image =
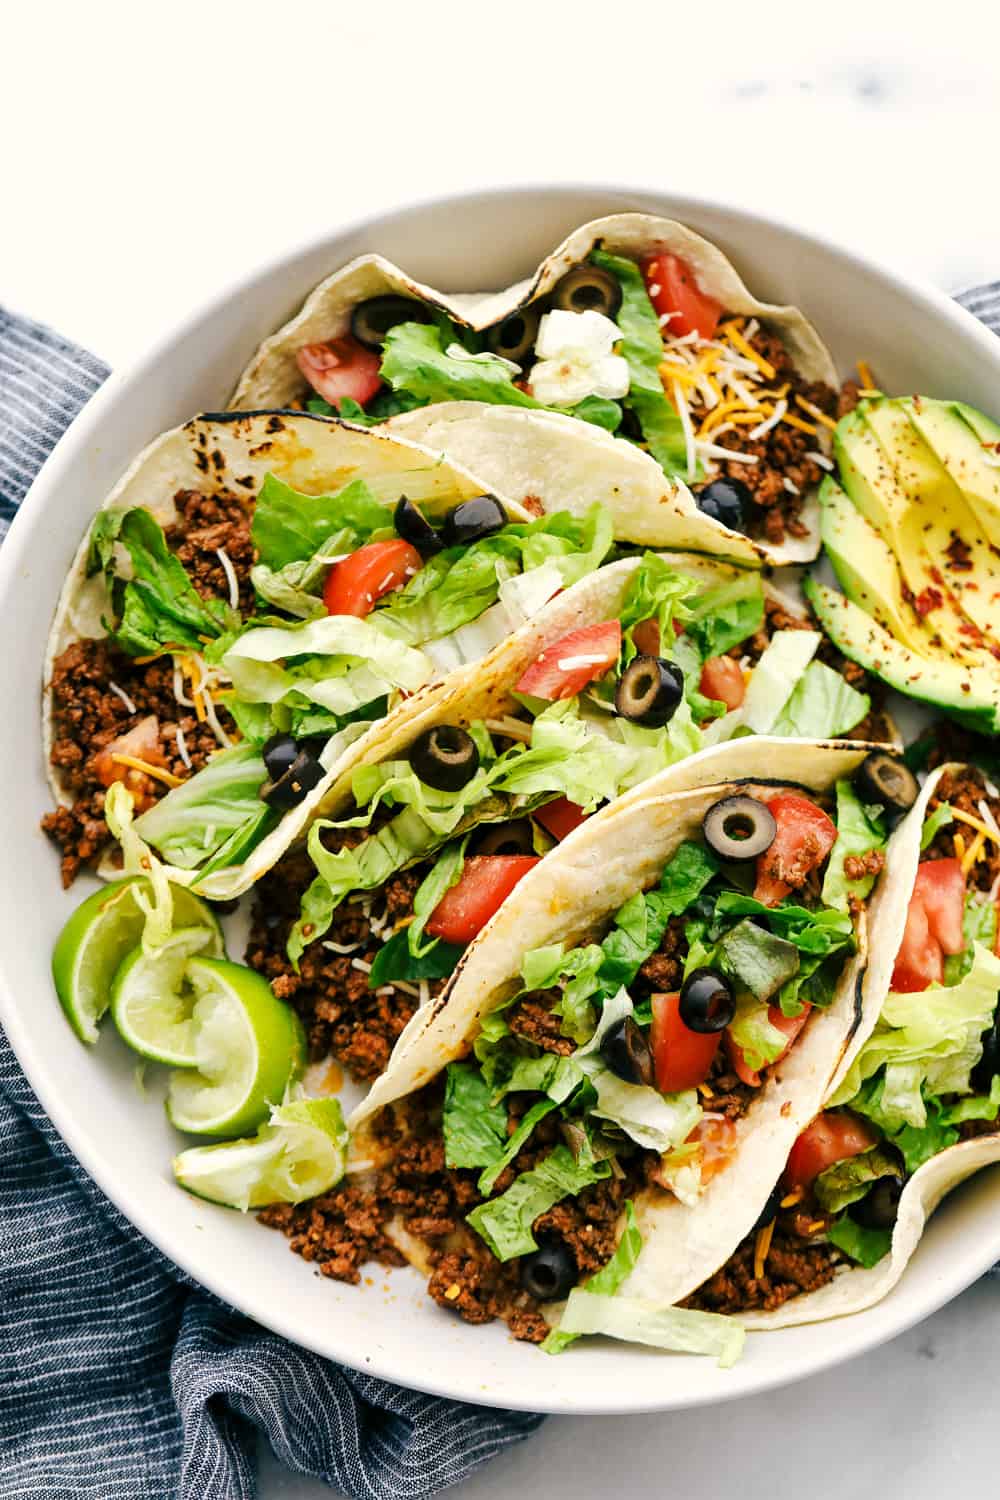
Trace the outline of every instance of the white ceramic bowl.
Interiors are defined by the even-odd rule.
[[[510,1339],[503,1327],[469,1328],[425,1299],[416,1273],[370,1267],[360,1288],[327,1281],[289,1251],[284,1238],[235,1213],[201,1203],[172,1186],[169,1163],[178,1146],[154,1090],[140,1096],[133,1077],[134,1061],[108,1027],[95,1050],[86,1051],[69,1031],[52,990],[48,964],[55,936],[85,887],[62,893],[55,854],[37,826],[49,803],[39,748],[38,706],[44,644],[57,594],[80,536],[111,485],[148,439],[199,410],[219,409],[258,341],[282,322],[322,276],[361,251],[380,250],[426,282],[457,291],[499,287],[524,274],[574,226],[605,213],[636,208],[674,216],[692,225],[728,251],[758,296],[799,304],[818,326],[845,372],[863,355],[888,389],[964,398],[996,414],[1000,406],[1000,343],[945,297],[791,227],[701,201],[622,189],[561,188],[501,191],[415,207],[333,234],[263,269],[187,322],[127,374],[115,374],[55,451],[27,499],[0,554],[0,616],[5,621],[0,758],[4,774],[5,835],[0,876],[0,1015],[34,1088],[69,1146],[113,1201],[166,1254],[220,1297],[292,1340],[357,1368],[432,1392],[509,1407],[580,1413],[606,1413],[675,1408],[729,1398],[807,1375],[892,1337],[958,1293],[1000,1255],[1000,1176],[996,1169],[964,1187],[936,1217],[901,1285],[878,1308],[852,1318],[753,1337],[738,1367],[722,1373],[710,1362],[593,1340],[554,1360]]]

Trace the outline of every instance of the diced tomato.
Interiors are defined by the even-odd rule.
[[[585,820],[587,816],[579,805],[561,797],[537,809],[533,815],[536,821],[559,842],[564,839]]]
[[[729,710],[740,707],[744,699],[746,686],[743,674],[738,662],[730,656],[720,656],[707,659],[703,666],[699,684],[700,690],[706,697],[723,702]]]
[[[369,543],[331,567],[325,583],[323,598],[329,615],[367,616],[382,596],[405,585],[423,564],[420,554],[409,542],[399,539]]]
[[[691,268],[680,258],[672,254],[661,254],[642,261],[642,269],[652,303],[658,316],[673,315],[663,327],[666,337],[696,332],[701,338],[710,339],[715,333],[722,310],[721,304],[700,289]]]
[[[516,691],[551,701],[572,698],[590,682],[602,676],[617,662],[621,647],[621,627],[618,620],[599,623],[574,630],[544,649],[532,665],[527,668],[516,685]]]
[[[154,714],[141,719],[126,732],[110,741],[95,755],[93,765],[94,773],[104,787],[109,787],[115,782],[122,782],[132,794],[137,811],[142,811],[155,800],[155,781],[140,770],[118,762],[112,757],[122,755],[143,761],[152,766],[161,767],[165,765],[165,758],[160,747],[159,721]]]
[[[539,857],[523,855],[485,855],[467,858],[459,881],[446,892],[435,908],[427,924],[427,934],[458,944],[467,943],[474,939],[518,883],[539,861]]]
[[[800,1135],[791,1150],[784,1174],[784,1180],[789,1189],[809,1187],[819,1174],[838,1162],[863,1153],[877,1144],[877,1138],[873,1130],[859,1117],[843,1111],[833,1110],[818,1115]]]
[[[926,860],[919,865],[908,910],[904,933],[893,971],[891,989],[900,992],[918,992],[943,979],[944,955],[961,952],[964,948],[963,921],[965,894],[965,881],[958,859]]]
[[[657,1086],[661,1092],[670,1093],[693,1088],[705,1080],[717,1051],[721,1033],[698,1033],[686,1026],[680,1016],[679,993],[659,993],[652,996],[652,1023],[650,1036]]]
[[[349,334],[323,343],[305,345],[297,351],[296,362],[302,374],[320,396],[339,410],[341,401],[348,397],[363,406],[376,394],[382,384],[380,373],[381,354],[365,347]]]
[[[786,1037],[786,1047],[768,1067],[774,1067],[787,1055],[795,1040],[806,1024],[811,1007],[807,1003],[798,1017],[786,1017],[778,1005],[768,1006],[768,1021]],[[725,1035],[725,1045],[730,1064],[742,1082],[752,1087],[760,1087],[762,1080],[761,1072],[751,1069],[746,1062],[742,1051],[727,1028]]]
[[[806,797],[793,793],[782,793],[766,803],[775,818],[777,826],[774,842],[757,860],[754,897],[768,906],[775,906],[794,889],[800,886],[808,874],[823,863],[836,841],[837,831],[835,824],[816,804]]]

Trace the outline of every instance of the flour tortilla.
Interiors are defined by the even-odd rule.
[[[616,538],[645,545],[703,551],[750,566],[807,562],[817,557],[820,545],[818,500],[809,496],[801,515],[808,535],[773,545],[726,528],[699,511],[685,485],[668,480],[657,462],[639,449],[576,419],[515,408],[461,402],[436,405],[392,418],[389,425],[400,434],[451,452],[505,494],[541,502],[547,511],[582,506],[582,492],[603,500],[613,513]],[[378,255],[363,256],[329,277],[312,292],[299,314],[262,345],[241,377],[231,402],[236,409],[283,407],[305,398],[310,390],[294,359],[302,345],[334,339],[349,331],[351,310],[362,300],[391,292],[412,296],[443,310],[458,324],[481,331],[549,293],[565,272],[583,261],[597,245],[612,253],[635,259],[658,253],[675,253],[693,268],[700,287],[730,312],[755,318],[780,336],[803,378],[837,386],[835,367],[817,332],[797,308],[765,303],[753,297],[729,261],[718,248],[679,222],[628,212],[597,219],[574,231],[527,279],[497,294],[445,294],[411,279],[398,267]],[[816,445],[828,449],[830,435],[822,429]]]
[[[444,994],[417,1012],[397,1042],[388,1068],[350,1118],[352,1131],[364,1126],[379,1108],[414,1091],[467,1051],[484,1017],[518,989],[521,960],[525,951],[559,942],[569,946],[601,937],[614,912],[636,891],[650,888],[681,842],[698,835],[706,812],[719,798],[739,791],[767,798],[781,785],[821,792],[855,771],[866,751],[857,745],[794,742],[761,738],[720,745],[664,772],[631,796],[587,821],[525,878],[472,946]],[[645,1244],[626,1291],[670,1304],[687,1296],[727,1259],[756,1220],[798,1134],[821,1108],[840,1061],[855,1034],[873,1025],[887,987],[906,909],[897,894],[900,880],[883,876],[858,920],[858,952],[845,963],[830,1007],[815,1011],[784,1063],[774,1069],[738,1126],[738,1150],[732,1166],[712,1180],[694,1206],[654,1187],[638,1195],[635,1205]],[[905,856],[894,850],[891,859],[900,870]]]

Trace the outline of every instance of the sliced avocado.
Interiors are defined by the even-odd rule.
[[[916,601],[929,600],[933,607],[925,614],[926,628],[939,638],[944,649],[967,655],[978,643],[979,629],[974,621],[964,616],[956,595],[946,587],[942,570],[930,557],[929,541],[945,550],[952,540],[950,527],[928,514],[918,494],[911,498],[900,483],[894,466],[871,421],[879,421],[877,414],[893,403],[881,400],[863,402],[839,422],[833,443],[843,488],[866,520],[875,527],[897,559],[903,581]],[[897,414],[904,429],[913,434],[905,413]],[[881,422],[888,440],[890,423]]]
[[[952,661],[924,659],[902,645],[853,602],[810,576],[804,580],[804,590],[823,629],[844,654],[907,696],[934,704],[969,729],[988,734],[1000,733],[1000,666],[995,673],[984,667],[964,667]]]
[[[880,533],[854,504],[832,476],[824,477],[819,491],[822,541],[842,588],[850,599],[905,645],[920,655],[930,656],[947,654],[934,646],[932,633],[922,627],[919,617],[905,598],[903,582],[895,555]]]
[[[994,449],[992,457],[997,458],[995,446],[1000,440],[1000,428],[974,409],[943,401],[933,401],[922,397],[902,402],[910,421],[936,455],[962,493],[980,528],[993,547],[1000,547],[1000,469],[987,461],[987,444]],[[995,435],[984,436],[992,428]]]
[[[938,589],[958,602],[963,613],[990,639],[1000,634],[1000,565],[954,479],[913,424],[902,400],[884,400],[870,403],[863,418],[878,440],[909,503],[893,544],[905,576],[908,553],[922,544],[934,567]],[[946,611],[934,610],[933,627]],[[962,555],[955,556],[956,544]]]

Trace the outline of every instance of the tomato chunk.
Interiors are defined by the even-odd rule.
[[[669,1093],[692,1089],[705,1080],[719,1047],[721,1033],[698,1033],[686,1026],[680,1016],[680,998],[678,993],[659,993],[652,996],[652,1022],[650,1037],[657,1087],[661,1092]]]
[[[772,1005],[768,1007],[768,1021],[786,1037],[786,1046],[768,1067],[774,1067],[787,1055],[797,1037],[804,1027],[812,1006],[805,1004],[799,1016],[789,1017],[782,1012],[780,1006]],[[743,1053],[727,1028],[725,1035],[726,1050],[731,1066],[742,1082],[752,1087],[760,1087],[762,1080],[762,1072],[751,1069],[746,1061]]]
[[[156,800],[156,781],[139,769],[113,759],[120,755],[143,761],[152,766],[163,767],[166,762],[160,747],[160,734],[158,718],[154,715],[148,715],[137,722],[126,732],[110,741],[95,755],[93,763],[94,773],[104,787],[109,787],[115,782],[122,782],[132,794],[137,812],[144,810]]]
[[[958,859],[926,860],[919,865],[908,910],[904,933],[893,971],[891,988],[898,992],[918,992],[943,979],[944,955],[961,952],[964,948],[963,919],[965,895],[965,881]]]
[[[378,352],[367,349],[349,334],[327,342],[307,345],[297,350],[296,361],[301,373],[317,393],[339,411],[341,401],[348,397],[363,406],[376,394],[382,384],[380,373],[381,358]]]
[[[426,933],[452,943],[468,943],[475,938],[521,879],[539,862],[539,857],[523,855],[485,855],[467,858],[459,881],[446,892],[435,908],[427,924]]]
[[[587,816],[579,805],[561,797],[535,810],[532,817],[559,842],[564,839],[585,820]]]
[[[650,617],[637,623],[633,630],[632,638],[638,652],[652,656],[659,656],[661,649],[661,639],[658,619]]]
[[[617,662],[621,647],[621,628],[619,620],[602,622],[572,631],[544,649],[522,675],[516,686],[516,691],[551,701],[573,697],[592,681],[604,675]]]
[[[819,1174],[838,1162],[863,1153],[878,1143],[875,1132],[860,1118],[847,1112],[834,1110],[825,1112],[816,1117],[799,1136],[791,1150],[784,1174],[784,1180],[789,1189],[809,1187]]]
[[[730,656],[720,656],[707,659],[703,666],[699,684],[700,690],[706,697],[723,702],[729,710],[740,707],[744,699],[746,687],[744,676],[738,662]]]
[[[692,270],[682,259],[671,253],[646,258],[641,266],[655,311],[660,318],[669,315],[669,321],[661,325],[667,337],[696,332],[701,338],[710,339],[715,333],[722,310],[721,304],[700,289]]]
[[[816,804],[806,797],[792,793],[783,793],[769,800],[767,804],[777,823],[776,836],[770,848],[757,859],[754,897],[768,906],[777,905],[786,895],[803,884],[808,874],[823,863],[836,841],[837,831],[835,824]]]
[[[367,616],[382,596],[405,585],[423,564],[420,554],[409,542],[399,539],[367,544],[331,567],[325,583],[323,598],[329,615]]]

